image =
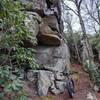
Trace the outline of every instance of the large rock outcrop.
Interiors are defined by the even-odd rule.
[[[27,47],[33,47],[32,42],[32,40],[37,39],[37,43],[38,43],[36,47],[34,47],[36,50],[36,55],[37,61],[40,67],[38,71],[37,69],[37,84],[33,84],[36,85],[37,85],[37,89],[38,93],[40,96],[44,96],[48,94],[48,92],[51,92],[56,95],[63,92],[64,91],[65,83],[66,82],[64,82],[66,78],[63,74],[65,72],[69,72],[70,70],[70,57],[69,50],[67,45],[62,38],[63,26],[63,24],[61,20],[61,13],[60,4],[60,0],[21,0],[23,5],[25,6],[25,9],[28,14],[29,12],[29,16],[28,19],[26,19],[25,25],[28,26],[28,27],[33,34],[32,37],[34,38],[30,38],[29,36],[29,40],[25,40],[24,43],[26,46]]]
[[[64,77],[63,73],[71,71],[70,70],[70,60],[69,60],[70,58],[69,51],[67,46],[63,41],[60,46],[54,47],[50,46],[52,47],[46,46],[38,46],[37,49],[37,55],[36,53],[37,60],[40,66],[40,69],[44,69],[40,72],[38,72],[42,74],[40,79],[40,76],[38,77],[40,81],[38,81],[39,87],[38,87],[41,91],[41,93],[39,90],[39,94],[44,94],[43,88],[44,88],[43,84],[42,84],[43,82],[45,86],[45,89],[50,89],[50,90],[52,93],[57,95],[58,94],[63,92],[64,90],[65,83],[63,82],[65,79],[65,75]],[[48,76],[48,74],[46,74],[48,71],[52,73],[52,76],[54,80],[51,80]],[[49,85],[46,85],[47,83],[46,84],[45,81],[45,79],[48,79],[49,81]],[[47,95],[48,91],[46,93],[45,91],[45,95]],[[42,82],[41,82],[41,78],[42,78]],[[43,76],[44,71],[45,73]],[[42,72],[43,70],[43,74]],[[50,84],[51,83],[53,84]]]

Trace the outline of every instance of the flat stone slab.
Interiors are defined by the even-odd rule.
[[[38,37],[39,39],[40,44],[52,46],[59,46],[61,44],[61,40],[60,39],[57,35],[51,34],[42,34]]]

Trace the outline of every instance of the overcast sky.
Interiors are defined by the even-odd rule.
[[[79,23],[79,20],[78,17],[72,11],[69,12],[72,14],[73,17],[72,17],[72,26],[73,26],[73,29],[74,31],[81,31],[81,28]],[[86,30],[88,34],[94,34],[94,30],[92,28],[89,27],[89,24],[90,24],[89,22],[87,23],[87,19],[86,19],[86,16],[84,16],[86,12],[82,11],[83,20],[85,20],[85,27],[86,27]],[[75,5],[71,2],[67,0],[64,0],[64,1],[67,5],[74,9],[74,10],[76,10],[76,8]],[[66,28],[66,23],[64,23],[64,26],[65,26],[65,32],[68,29]],[[65,16],[66,19],[65,13],[67,12],[65,10],[63,10],[64,11],[63,17]],[[88,1],[88,0],[87,0]],[[85,9],[85,8],[84,8]],[[85,19],[84,18],[85,18]]]

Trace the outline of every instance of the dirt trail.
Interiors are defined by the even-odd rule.
[[[39,98],[35,97],[37,98],[33,98],[30,100],[87,100],[87,94],[90,92],[92,92],[91,85],[90,86],[91,82],[88,74],[83,71],[81,66],[79,65],[73,64],[73,70],[79,73],[79,80],[75,81],[76,89],[76,93],[73,99],[70,99],[66,89],[65,88],[65,92],[64,93],[57,96],[53,96],[49,95],[48,97],[43,97]],[[95,95],[98,97],[97,98],[99,99],[97,100],[100,100],[100,93]]]

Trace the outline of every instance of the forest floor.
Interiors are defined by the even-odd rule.
[[[96,100],[94,99],[87,99],[87,95],[90,93],[93,93],[97,98],[97,100],[100,100],[100,93],[97,93],[93,92],[92,82],[90,80],[89,76],[82,68],[82,66],[75,64],[71,65],[74,66],[71,68],[79,74],[79,79],[77,80],[75,80],[75,86],[76,84],[75,91],[76,91],[75,95],[73,99],[69,98],[69,96],[66,89],[65,88],[65,92],[64,93],[57,96],[54,96],[50,95],[47,97],[35,97],[29,100]]]

